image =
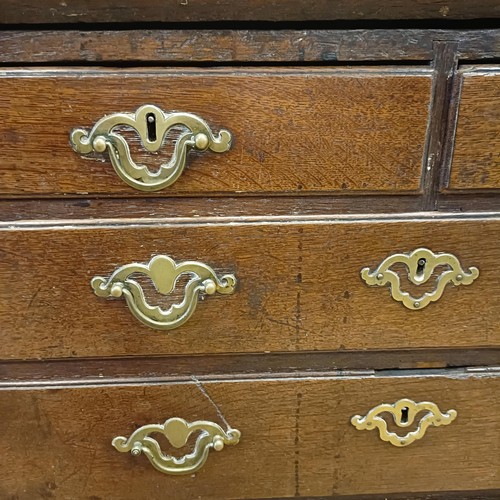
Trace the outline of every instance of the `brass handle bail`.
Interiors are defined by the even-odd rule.
[[[200,469],[207,460],[210,450],[222,451],[226,445],[236,445],[239,441],[241,434],[239,430],[230,428],[225,430],[216,423],[208,421],[196,421],[190,423],[181,418],[174,417],[169,419],[163,424],[149,424],[136,429],[128,438],[121,436],[116,437],[112,440],[112,444],[118,452],[131,452],[133,456],[145,455],[153,466],[162,473],[173,475],[181,475],[193,473]],[[176,449],[185,446],[192,433],[200,431],[192,452],[179,458],[162,452],[158,441],[150,435],[157,433],[163,434]]]
[[[226,274],[219,278],[213,269],[204,263],[193,261],[177,262],[165,255],[154,256],[147,264],[133,263],[125,265],[117,269],[108,277],[96,276],[90,281],[96,296],[116,298],[124,297],[131,312],[139,321],[152,328],[162,330],[170,330],[178,327],[185,323],[195,311],[199,296],[219,294],[228,295],[233,293],[236,285],[236,277],[232,274]],[[152,306],[148,303],[141,284],[132,276],[137,273],[150,277],[159,294],[166,295],[172,293],[179,278],[183,275],[192,276],[184,288],[184,296],[181,303],[172,305],[167,311],[158,306]]]

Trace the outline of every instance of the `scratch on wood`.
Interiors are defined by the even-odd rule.
[[[201,382],[193,375],[192,374],[191,378],[201,392],[209,401],[212,405],[216,411],[217,414],[222,421],[226,426],[229,430],[232,428],[227,421],[222,413],[222,412],[219,407],[212,398]]]

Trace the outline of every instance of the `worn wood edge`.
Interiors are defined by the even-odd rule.
[[[448,189],[450,180],[456,134],[460,105],[460,100],[464,77],[464,71],[459,68],[454,77],[451,86],[448,98],[449,106],[448,116],[446,118],[446,136],[443,145],[442,161],[443,161],[438,187],[437,188],[439,192],[443,192]]]
[[[424,64],[412,65],[372,65],[368,64],[360,66],[310,66],[304,67],[299,65],[275,66],[242,66],[236,69],[232,67],[198,67],[194,66],[181,69],[173,67],[157,65],[152,67],[128,67],[124,68],[114,67],[110,68],[97,66],[56,66],[22,67],[0,67],[0,78],[23,78],[42,77],[52,78],[77,77],[81,79],[98,77],[107,78],[111,76],[127,77],[150,76],[180,76],[204,77],[212,75],[219,76],[291,76],[332,75],[336,77],[347,77],[358,76],[362,71],[362,76],[368,79],[386,75],[432,77],[433,71]]]
[[[451,2],[447,0],[435,0],[431,2],[416,2],[412,0],[403,0],[396,2],[378,2],[371,0],[360,0],[348,2],[317,0],[308,3],[306,8],[302,0],[287,0],[275,2],[270,9],[268,2],[260,0],[248,0],[243,9],[238,2],[212,0],[203,2],[170,0],[153,0],[145,4],[140,0],[98,2],[94,0],[83,2],[69,1],[65,2],[24,0],[20,1],[6,0],[0,14],[0,24],[15,23],[101,23],[120,22],[137,23],[160,22],[185,22],[272,21],[323,21],[364,20],[398,20],[402,19],[419,20],[452,20],[489,19],[500,17],[500,8],[495,0],[478,0],[474,2]]]
[[[362,351],[279,353],[263,353],[236,355],[230,354],[195,356],[175,356],[108,358],[70,358],[39,360],[0,360],[0,384],[27,386],[40,383],[53,384],[110,383],[124,379],[136,380],[189,381],[194,376],[202,378],[225,378],[229,377],[252,378],[303,376],[301,377],[326,376],[335,372],[338,376],[371,375],[378,373],[408,373],[403,370],[422,370],[426,373],[434,373],[438,370],[458,370],[461,374],[467,366],[467,373],[473,373],[476,366],[481,374],[483,366],[494,366],[500,359],[500,348],[489,349],[431,349]],[[490,373],[496,371],[490,368]]]
[[[462,61],[500,58],[500,29],[473,30],[419,29],[291,29],[277,30],[272,28],[268,30],[247,29],[243,30],[213,29],[203,30],[153,30],[149,29],[115,30],[48,30],[6,31],[0,32],[0,64],[69,63],[85,62],[102,64],[107,62],[180,63],[224,63],[318,62],[327,63],[366,61],[431,61],[434,56],[433,44],[437,41],[457,42],[457,55]]]
[[[272,225],[307,225],[330,224],[347,224],[373,222],[395,223],[406,222],[424,222],[428,221],[445,222],[476,220],[491,220],[496,221],[500,219],[500,212],[484,212],[470,213],[419,212],[413,213],[364,215],[360,214],[324,215],[305,215],[240,217],[223,216],[217,217],[147,218],[101,219],[39,220],[0,222],[0,230],[10,231],[23,230],[55,230],[106,228],[163,227],[191,227],[213,225],[220,226],[227,225],[234,226],[253,225],[257,226]]]
[[[14,200],[0,199],[0,220],[6,222],[38,220],[70,220],[85,219],[157,218],[218,217],[303,216],[373,214],[410,213],[423,211],[420,197],[409,196],[381,195],[372,197],[354,196],[342,196],[286,197],[218,197],[150,198],[141,199],[131,198],[66,199],[62,198]],[[500,192],[473,194],[467,191],[463,193],[438,193],[437,209],[442,212],[494,212],[500,209]]]
[[[382,378],[400,379],[407,378],[413,379],[418,378],[441,378],[453,380],[466,380],[482,378],[500,378],[500,367],[484,367],[484,369],[470,370],[466,368],[434,369],[415,369],[378,371],[358,370],[340,370],[325,372],[294,372],[274,374],[244,374],[238,373],[227,375],[193,375],[175,378],[158,376],[147,377],[96,378],[83,381],[73,381],[65,379],[46,381],[35,380],[20,382],[0,382],[0,390],[38,390],[71,388],[83,388],[109,386],[141,386],[146,385],[185,384],[216,383],[220,382],[229,383],[245,383],[275,381],[288,382],[307,380],[326,380],[331,381],[351,379]]]
[[[372,197],[351,195],[353,196],[290,196],[268,197],[257,196],[251,197],[211,197],[143,198],[94,198],[68,199],[60,198],[38,199],[0,199],[0,220],[7,221],[28,220],[75,219],[148,217],[212,217],[225,215],[240,216],[299,215],[320,215],[335,214],[411,212],[421,211],[421,203],[418,197],[410,195],[379,195]]]
[[[471,193],[470,191],[460,192],[455,191],[448,193],[443,193],[439,194],[437,204],[437,209],[443,211],[464,213],[468,212],[491,211],[497,211],[500,207],[500,190],[489,190],[489,192]]]
[[[492,74],[497,74],[500,72],[500,68],[498,64],[490,65],[485,63],[477,65],[473,64],[463,64],[459,66],[458,72],[464,77],[480,77],[489,76]]]
[[[415,201],[422,196],[422,191],[419,186],[417,189],[413,189],[393,191],[388,190],[372,191],[367,190],[310,191],[306,190],[296,191],[257,191],[244,193],[226,192],[198,192],[192,191],[188,193],[172,194],[166,191],[162,197],[155,193],[138,192],[126,193],[88,193],[83,194],[77,193],[26,194],[0,195],[0,203],[18,201],[24,203],[35,200],[40,201],[60,201],[82,203],[98,200],[101,202],[118,200],[142,200],[146,201],[151,200],[182,200],[187,199],[205,201],[206,199],[213,200],[227,200],[236,199],[242,202],[246,200],[273,199],[275,203],[288,199],[294,200],[309,199],[329,200],[352,205],[369,197],[374,204],[382,206],[388,202],[397,202],[422,206]]]
[[[444,42],[440,41],[434,43],[435,57],[433,62],[434,70],[431,103],[427,133],[427,140],[424,155],[423,173],[421,178],[423,195],[422,200],[422,210],[436,210],[437,202],[440,181],[444,165],[443,147],[449,139],[448,127],[442,125],[448,123],[448,116],[450,112],[450,99],[453,87],[453,83],[458,63],[457,42]]]

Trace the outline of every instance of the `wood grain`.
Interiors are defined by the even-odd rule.
[[[212,62],[217,63],[320,62],[377,61],[428,61],[434,58],[433,44],[437,41],[455,42],[457,46],[457,56],[462,60],[500,58],[500,29],[468,30],[384,29],[303,29],[299,30],[285,29],[239,29],[174,29],[76,30],[0,31],[0,62],[8,64],[37,63],[69,63],[94,62],[99,64],[123,62],[157,63],[161,61],[173,64],[200,63]]]
[[[235,196],[147,198],[86,198],[0,199],[0,221],[61,220],[93,219],[108,218],[126,219],[135,218],[155,218],[244,217],[307,215],[362,214],[377,213],[381,214],[417,212],[421,210],[421,197],[413,195],[342,195],[289,196]],[[460,202],[462,207],[474,202],[475,198],[460,196],[458,200],[454,197],[454,208]],[[493,211],[497,202],[496,198],[481,205],[483,210]],[[474,209],[481,202],[474,203]],[[447,205],[443,203],[443,212]]]
[[[422,212],[422,197],[411,195],[342,195],[336,196],[280,196],[216,197],[126,198],[26,199],[0,199],[0,216],[2,221],[59,220],[98,219],[102,217],[119,219],[142,218],[173,218],[228,217],[309,216],[369,214],[385,214]],[[498,195],[491,191],[483,194],[459,193],[438,193],[438,210],[444,213],[456,212],[460,213],[494,212],[498,211],[499,201]]]
[[[316,377],[335,370],[341,370],[345,373],[372,375],[378,370],[458,368],[466,366],[481,368],[498,364],[500,357],[500,348],[466,349],[426,349],[375,351],[328,351],[275,353],[227,354],[192,356],[162,356],[115,358],[38,360],[24,361],[0,361],[0,386],[35,387],[42,383],[48,386],[69,386],[100,383],[119,383],[124,378],[138,382],[177,382],[190,381],[194,372],[200,381],[235,378],[285,378],[301,376]]]
[[[187,169],[175,184],[153,196],[255,193],[395,192],[418,192],[419,188],[430,95],[431,71],[423,68],[339,69],[248,69],[235,70],[84,70],[5,70],[0,73],[0,110],[9,110],[0,123],[0,146],[2,150],[0,196],[96,195],[145,196],[118,179],[109,160],[83,158],[74,152],[68,143],[70,130],[90,126],[105,115],[121,111],[134,111],[144,103],[154,103],[167,111],[178,110],[193,112],[207,120],[214,129],[228,128],[234,136],[234,147],[227,153],[190,153]],[[151,154],[137,152],[136,161],[155,165]]]
[[[76,0],[67,0],[63,2],[56,0],[46,0],[42,3],[31,0],[3,0],[0,15],[0,23],[24,24],[29,23],[90,23],[145,22],[194,22],[233,21],[292,21],[343,20],[452,19],[500,18],[500,8],[496,0],[478,0],[472,4],[458,0],[392,0],[381,3],[375,0],[353,0],[348,2],[341,0],[314,0],[306,2],[302,0],[276,0],[271,5],[265,0],[247,0],[244,7],[231,0],[151,0],[145,4],[140,0],[109,0],[104,4],[96,0],[87,0],[83,3]]]
[[[470,70],[464,69],[462,73],[462,88],[459,108],[454,151],[449,186],[450,190],[481,189],[500,189],[500,67],[483,68],[479,66]]]
[[[152,355],[329,350],[362,350],[427,348],[494,347],[499,345],[500,282],[497,278],[499,219],[495,218],[454,219],[432,216],[426,219],[374,220],[359,218],[281,221],[277,219],[246,221],[242,219],[185,221],[104,221],[100,224],[67,222],[54,226],[41,223],[24,224],[6,224],[0,234],[0,282],[14,284],[0,289],[0,320],[2,331],[1,359]],[[133,262],[148,262],[152,255],[164,253],[178,260],[198,260],[213,266],[218,273],[234,272],[240,282],[236,294],[229,296],[213,296],[200,303],[194,315],[183,327],[161,334],[144,326],[133,318],[122,300],[106,300],[95,297],[89,284],[92,277],[110,274],[116,267]],[[454,252],[465,267],[478,266],[481,276],[470,286],[448,287],[441,300],[420,311],[411,311],[393,300],[387,288],[369,287],[361,280],[360,271],[365,265],[373,268],[394,252],[409,251],[422,246],[441,252]]]
[[[435,210],[437,206],[440,183],[446,165],[444,161],[450,135],[446,126],[450,112],[451,94],[457,66],[457,42],[435,42],[435,57],[433,64],[435,71],[432,94],[432,100],[428,130],[428,138],[425,155],[426,161],[422,178],[423,210]]]
[[[203,468],[191,476],[178,477],[166,476],[154,470],[144,456],[137,457],[116,452],[110,444],[116,435],[128,435],[139,426],[179,416],[188,420],[207,419],[225,425],[216,409],[194,382],[181,384],[99,385],[78,388],[26,390],[4,389],[0,391],[0,416],[2,420],[4,448],[0,461],[4,476],[0,489],[0,497],[27,500],[34,498],[73,498],[76,490],[81,498],[157,498],[159,492],[175,491],[175,499],[272,498],[350,495],[430,491],[491,490],[500,488],[498,464],[500,430],[497,417],[500,410],[500,376],[452,372],[429,375],[422,372],[399,376],[379,375],[375,377],[340,376],[333,372],[317,379],[205,382],[203,386],[227,422],[243,433],[238,445],[210,455]],[[443,410],[457,409],[458,418],[449,426],[429,429],[423,439],[405,448],[396,448],[380,440],[375,432],[357,431],[350,423],[350,418],[384,402],[393,402],[403,397],[434,402]]]

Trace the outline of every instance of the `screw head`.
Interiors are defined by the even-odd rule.
[[[121,284],[114,284],[111,288],[110,292],[111,296],[116,297],[116,298],[121,297],[123,292],[123,288]]]
[[[377,274],[377,278],[378,280],[382,280],[384,276],[382,273],[378,273],[380,274]]]
[[[209,139],[207,135],[202,133],[198,133],[195,137],[195,147],[199,150],[204,150],[208,147],[209,143]]]
[[[138,446],[131,448],[131,453],[133,456],[137,456],[141,454],[141,448]]]
[[[416,301],[415,303],[414,301],[414,306],[415,308],[419,308],[421,304],[419,303],[421,302]]]
[[[206,294],[211,295],[215,293],[217,288],[217,287],[214,281],[210,279],[208,279],[203,282],[203,283],[205,291]]]
[[[463,275],[461,274],[457,274],[456,279],[457,281],[461,281],[463,279]]]
[[[221,436],[215,436],[213,442],[213,446],[215,451],[221,451],[224,447],[224,442]]]
[[[100,136],[99,136],[94,139],[93,144],[93,148],[96,152],[101,153],[105,151],[106,149],[106,141],[104,137]]]

